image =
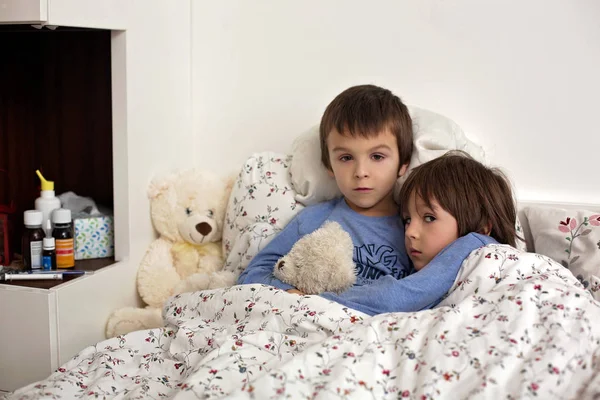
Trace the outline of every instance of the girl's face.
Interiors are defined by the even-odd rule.
[[[403,212],[403,218],[405,229],[405,244],[408,255],[412,261],[414,266],[417,271],[424,267],[444,248],[458,238],[458,225],[456,219],[449,213],[441,207],[436,199],[431,199],[431,207],[428,207],[421,197],[416,195],[414,191],[410,196],[406,211]]]

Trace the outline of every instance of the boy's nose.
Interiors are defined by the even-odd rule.
[[[368,177],[368,173],[366,168],[360,164],[358,164],[355,171],[355,177],[357,178],[361,178]]]

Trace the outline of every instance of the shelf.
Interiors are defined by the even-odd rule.
[[[1,282],[0,285],[35,288],[42,289],[50,289],[69,281],[79,278],[86,275],[65,275],[62,280],[37,280],[17,281]],[[77,270],[81,270],[88,271],[93,273],[98,271],[103,268],[116,263],[114,257],[110,257],[104,258],[82,260],[76,260],[74,268],[56,270],[57,274],[62,271]]]

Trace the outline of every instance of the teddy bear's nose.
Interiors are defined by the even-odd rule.
[[[211,226],[208,223],[204,222],[203,222],[196,225],[196,230],[201,234],[205,236],[209,234],[212,230]]]
[[[285,264],[285,262],[284,261],[280,261],[278,265],[278,269],[280,270],[283,269],[283,268]]]

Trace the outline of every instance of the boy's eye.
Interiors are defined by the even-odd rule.
[[[436,220],[437,219],[433,216],[431,215],[427,215],[423,217],[426,222],[432,222]]]
[[[349,161],[353,158],[352,157],[348,155],[344,155],[339,158],[340,161],[345,162]]]
[[[371,156],[373,157],[372,158],[376,161],[380,161],[384,159],[385,157],[383,155],[379,154],[375,154]]]
[[[191,215],[192,211],[188,206],[185,210],[185,211],[188,216]]]

